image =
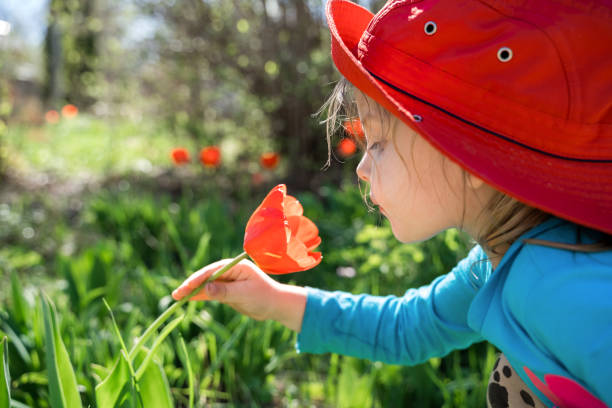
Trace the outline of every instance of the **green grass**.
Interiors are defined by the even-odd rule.
[[[49,172],[62,178],[68,178],[78,176],[102,176],[112,174],[122,174],[130,172],[150,172],[154,167],[171,166],[169,154],[172,147],[183,146],[196,152],[197,148],[193,140],[183,136],[169,135],[168,130],[144,120],[140,123],[129,121],[106,120],[81,115],[73,119],[62,119],[59,123],[36,126],[15,125],[7,127],[0,136],[0,144],[4,144],[5,154],[9,167],[24,172],[32,171]]]
[[[86,176],[107,179],[106,188],[68,197],[29,192],[0,203],[0,276],[7,284],[0,287],[0,341],[6,334],[12,399],[28,406],[48,407],[50,398],[48,368],[43,307],[38,300],[42,289],[55,305],[58,329],[74,370],[83,406],[96,406],[96,386],[107,376],[120,355],[170,303],[169,293],[190,273],[205,264],[241,253],[244,223],[266,192],[258,189],[218,188],[211,177],[210,182],[181,185],[181,171],[173,174],[180,188],[169,192],[159,188],[153,176],[149,184],[125,188],[125,180],[134,181],[134,172],[172,166],[167,152],[177,144],[198,149],[193,142],[148,123],[108,122],[81,115],[77,119],[39,127],[13,126],[3,134],[1,144],[10,166],[25,174],[45,172],[67,181]],[[191,304],[184,308],[185,316],[157,347],[151,367],[158,388],[167,382],[175,407],[200,406],[239,407],[302,406],[329,407],[386,407],[390,406],[449,407],[482,406],[485,402],[486,384],[494,362],[495,348],[483,342],[412,368],[390,365],[336,355],[298,355],[294,350],[295,334],[274,321],[255,322],[217,303]],[[343,186],[325,186],[314,192],[295,192],[309,217],[319,226],[325,262],[310,272],[274,277],[284,282],[358,293],[401,295],[406,289],[428,283],[439,274],[447,272],[466,252],[470,243],[454,229],[419,245],[404,245],[395,240],[388,223],[366,209],[357,187],[349,183]],[[355,270],[352,278],[338,276],[341,267]],[[228,177],[224,167],[219,174]]]
[[[175,197],[157,193],[126,194],[118,191],[95,193],[84,206],[77,234],[77,247],[71,255],[26,256],[17,238],[3,248],[2,277],[15,276],[12,288],[6,285],[0,306],[0,338],[7,334],[12,385],[11,398],[31,406],[44,406],[49,396],[47,389],[44,331],[36,300],[36,290],[42,287],[57,306],[58,326],[75,371],[84,406],[95,406],[95,389],[119,356],[122,345],[103,298],[113,311],[119,331],[128,348],[169,302],[169,293],[196,267],[240,252],[243,225],[259,195],[240,203],[216,194]],[[484,343],[414,367],[401,367],[334,355],[297,355],[294,349],[295,334],[276,322],[256,322],[244,317],[222,304],[192,304],[185,309],[185,317],[156,350],[156,367],[162,367],[176,406],[188,406],[191,391],[197,406],[254,406],[382,407],[399,405],[459,407],[483,405],[487,380],[494,361],[495,349]],[[276,277],[284,282],[357,292],[401,294],[406,288],[429,282],[433,277],[448,270],[466,250],[466,240],[454,230],[420,245],[402,245],[394,241],[388,224],[367,213],[356,187],[324,188],[318,193],[298,193],[307,215],[315,220],[320,228],[326,262],[313,271]],[[352,279],[336,276],[337,267],[354,267],[357,273]],[[182,350],[183,338],[189,355],[189,371]],[[29,274],[36,270],[36,280]],[[90,239],[78,238],[85,233]]]

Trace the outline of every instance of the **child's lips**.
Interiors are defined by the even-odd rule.
[[[379,211],[385,215],[387,215],[387,214],[384,209],[376,200],[373,196],[370,196],[370,201],[371,199],[372,203],[378,207]]]

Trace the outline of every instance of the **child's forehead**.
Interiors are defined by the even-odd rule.
[[[383,115],[383,108],[375,101],[366,95],[359,92],[357,92],[355,96],[355,100],[359,113],[360,118],[363,124],[364,123],[369,120],[380,119]]]

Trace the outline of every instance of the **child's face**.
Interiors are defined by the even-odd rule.
[[[380,118],[375,101],[356,91],[356,99],[360,118],[366,134],[367,149],[357,168],[357,174],[363,180],[370,183],[370,193],[371,199],[389,220],[393,231],[397,239],[403,242],[418,242],[429,238],[439,232],[452,227],[468,227],[473,211],[466,211],[473,202],[472,197],[467,197],[473,188],[469,178],[464,178],[463,171],[457,164],[446,158],[423,138],[400,120],[391,115],[387,118]]]

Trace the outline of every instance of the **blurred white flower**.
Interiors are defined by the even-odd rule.
[[[0,20],[0,36],[6,36],[10,33],[11,29],[11,25],[8,21]]]
[[[356,272],[355,268],[351,267],[338,267],[336,271],[337,275],[341,277],[348,278],[353,278],[356,276]]]

